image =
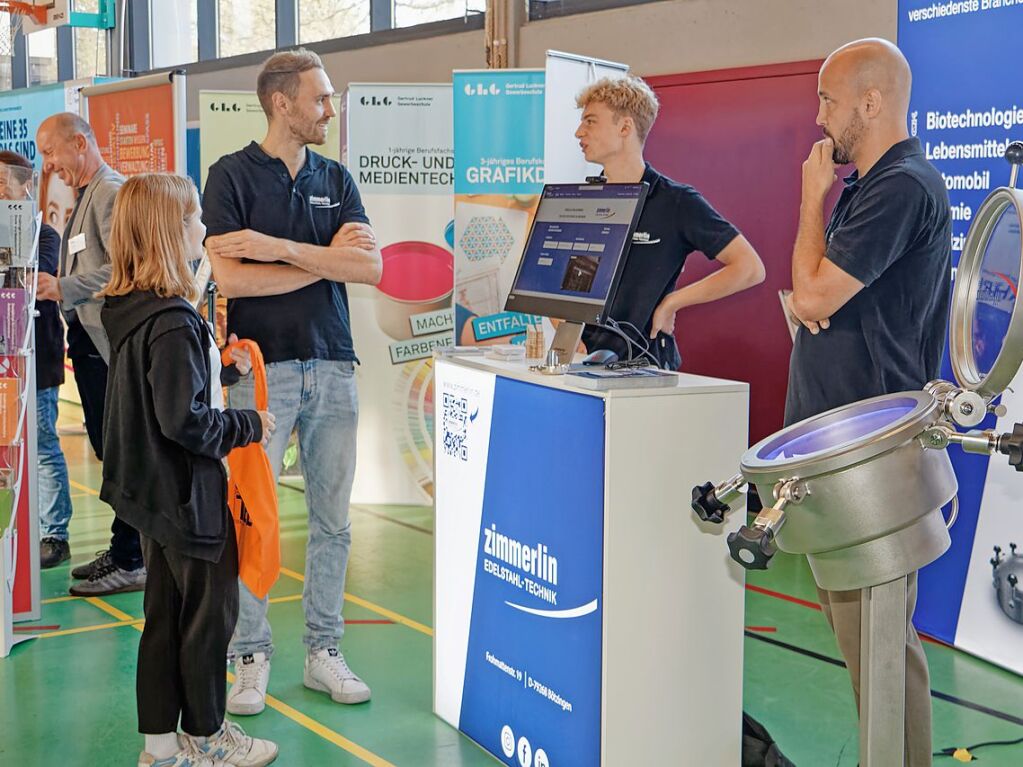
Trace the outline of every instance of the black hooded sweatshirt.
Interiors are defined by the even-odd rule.
[[[230,522],[227,503],[226,473],[221,460],[233,449],[262,439],[261,421],[256,410],[217,410],[211,407],[210,333],[206,324],[190,304],[182,298],[161,298],[151,292],[137,291],[125,296],[107,297],[100,316],[111,346],[103,428],[105,448],[101,499],[112,506],[117,516],[142,534],[175,551],[214,563],[220,560]]]

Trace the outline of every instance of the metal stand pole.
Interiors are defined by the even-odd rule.
[[[860,764],[864,767],[899,767],[904,764],[907,591],[907,575],[890,582],[862,589],[861,604],[860,699]]]

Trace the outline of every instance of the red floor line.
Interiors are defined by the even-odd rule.
[[[763,595],[800,605],[817,611],[821,611],[820,605],[812,602],[771,590],[749,584],[746,584],[746,589]],[[918,633],[922,641],[944,647],[950,647],[952,646],[938,639],[933,638],[919,631]],[[757,629],[749,626],[747,630],[756,631]]]
[[[759,633],[777,633],[777,627],[762,626],[746,626],[746,630]]]
[[[757,586],[746,584],[746,589],[762,595],[768,596],[786,601],[819,611],[822,609],[819,604]]]

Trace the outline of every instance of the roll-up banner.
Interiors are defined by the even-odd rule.
[[[1023,4],[1001,0],[968,0],[964,2],[936,2],[932,0],[899,0],[898,41],[914,72],[909,131],[919,138],[927,158],[942,172],[951,200],[953,224],[953,265],[957,264],[970,226],[986,195],[1009,182],[1010,165],[1002,158],[1010,141],[1023,139],[1023,101],[1018,83],[1019,32],[1023,27]],[[923,631],[1016,672],[1023,673],[1023,658],[1018,651],[1023,635],[1023,603],[1012,583],[1023,570],[1023,551],[1017,554],[1017,545],[1023,546],[1023,525],[1020,520],[1019,500],[1023,492],[1023,476],[1013,470],[1002,455],[994,458],[966,454],[955,448],[949,450],[959,482],[959,515],[951,531],[952,547],[942,558],[921,572],[916,622]],[[1003,418],[990,417],[979,427],[1011,432],[1015,422],[1023,421],[1023,376],[1018,376],[1001,400],[1009,410]],[[1014,302],[1020,275],[1003,275],[990,287]],[[941,377],[953,380],[947,359]],[[1019,225],[1009,234],[1020,241]]]
[[[92,127],[104,161],[126,177],[148,172],[171,172],[183,175],[187,173],[185,143],[185,74],[175,71],[93,86],[82,90],[82,113]]]
[[[455,343],[461,345],[524,342],[526,328],[541,321],[537,317],[503,311],[544,181],[544,135],[545,75],[543,70],[472,70],[453,73],[455,172],[454,184],[455,200],[454,243],[455,260],[455,298],[454,315]]]
[[[261,141],[267,133],[267,119],[255,91],[200,90],[199,103],[200,189],[204,188],[210,167],[223,156],[242,149],[252,141]],[[317,153],[330,159],[341,161],[341,118],[330,121],[325,145],[310,147]],[[341,115],[341,96],[334,96],[333,101],[335,112]]]
[[[576,98],[586,87],[604,78],[621,78],[629,72],[629,65],[595,59],[557,51],[548,51],[546,55],[546,85],[544,131],[544,175],[546,183],[571,183],[584,181],[587,177],[600,175],[601,167],[586,161],[575,136],[583,111],[576,106]]]
[[[44,222],[53,227],[58,233],[62,232],[74,206],[75,195],[55,173],[44,173],[42,159],[36,144],[36,133],[42,122],[49,117],[60,112],[80,113],[80,91],[96,82],[107,82],[108,78],[86,79],[64,83],[10,91],[0,94],[0,149],[17,152],[32,161],[36,169],[41,172],[38,196]]]
[[[454,343],[452,301],[454,273],[452,203],[454,157],[452,127],[452,88],[450,84],[350,84],[345,103],[345,162],[357,185],[383,255],[383,276],[378,286],[348,285],[353,335],[360,364],[358,371],[360,407],[359,464],[352,495],[354,503],[429,504],[433,497],[433,351]]]

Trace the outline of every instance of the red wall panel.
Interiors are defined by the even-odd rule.
[[[646,158],[658,170],[679,181],[695,186],[728,219],[736,225],[758,251],[766,266],[767,278],[760,286],[712,304],[684,309],[676,317],[676,332],[686,372],[746,381],[751,384],[750,443],[778,430],[782,422],[791,343],[778,296],[779,289],[791,287],[791,252],[797,228],[801,188],[801,166],[812,144],[823,136],[816,125],[818,61],[762,67],[647,78],[661,101],[661,111],[646,145]],[[716,268],[701,255],[692,254],[679,283],[693,282]]]

